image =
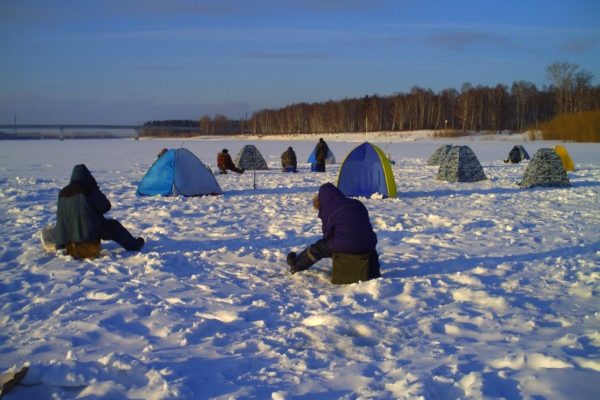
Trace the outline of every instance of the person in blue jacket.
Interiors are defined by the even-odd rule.
[[[74,166],[69,184],[60,191],[57,204],[57,221],[55,229],[55,236],[57,248],[63,248],[70,243],[81,243],[101,240],[113,240],[129,251],[138,251],[144,246],[144,239],[140,237],[134,238],[117,220],[104,218],[104,214],[111,209],[111,203],[100,190],[96,181],[84,163]]]
[[[330,183],[326,183],[319,188],[318,194],[314,200],[314,206],[318,211],[318,216],[322,222],[323,237],[300,253],[290,252],[286,258],[292,274],[305,270],[323,258],[331,258],[334,253],[361,254],[369,253],[369,266],[368,279],[381,277],[378,255],[376,250],[377,238],[370,221],[367,208],[358,200],[346,197],[337,187]]]

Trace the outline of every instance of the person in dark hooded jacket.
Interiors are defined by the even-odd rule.
[[[57,248],[70,248],[70,244],[85,243],[103,240],[113,240],[127,250],[132,251],[138,251],[144,246],[144,239],[140,237],[135,238],[117,221],[113,219],[107,219],[103,215],[111,209],[111,203],[100,190],[95,179],[84,164],[74,166],[69,184],[59,192],[57,207],[57,221],[55,229],[55,236]]]
[[[334,253],[359,254],[369,254],[369,264],[368,279],[381,277],[380,266],[376,249],[377,237],[371,225],[367,208],[358,200],[346,197],[337,187],[330,183],[326,183],[320,187],[318,194],[314,200],[314,205],[322,222],[323,238],[308,247],[299,254],[292,252],[288,254],[287,261],[292,274],[305,270],[323,258],[331,258]]]
[[[505,164],[506,163],[519,163],[524,157],[522,158],[521,150],[518,146],[514,146],[509,153],[507,160],[503,160]]]
[[[286,151],[282,153],[281,157],[281,161],[282,167],[283,172],[287,172],[289,168],[293,172],[297,172],[297,160],[296,155],[292,147],[290,145]]]
[[[325,172],[325,165],[327,156],[329,152],[329,148],[326,142],[321,138],[320,139],[316,146],[316,155],[315,153],[316,161],[316,171],[321,172]]]

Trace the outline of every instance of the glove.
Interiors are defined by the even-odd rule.
[[[290,272],[293,274],[298,271],[294,267],[297,256],[295,252],[290,252],[287,256],[287,264],[288,264],[290,268]]]

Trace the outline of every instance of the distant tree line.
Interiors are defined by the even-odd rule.
[[[514,82],[510,88],[501,84],[491,87],[464,83],[461,89],[445,89],[437,93],[421,87],[413,87],[410,92],[384,96],[374,95],[357,98],[315,103],[297,103],[277,109],[266,109],[255,112],[249,120],[232,120],[222,115],[201,117],[199,121],[184,121],[195,126],[197,133],[212,135],[250,133],[258,135],[313,133],[425,130],[494,131],[521,131],[533,128],[560,114],[577,113],[600,109],[600,86],[593,84],[593,75],[576,65],[564,62],[557,62],[547,67],[547,77],[551,84],[540,91],[534,83],[523,81]],[[153,121],[147,124],[167,126],[177,121]]]
[[[244,121],[229,119],[223,115],[218,115],[212,117],[205,115],[198,120],[165,120],[151,121],[144,123],[139,136],[168,137],[174,137],[172,136],[184,137],[202,135],[237,135],[249,132],[244,130]]]
[[[593,75],[575,65],[567,63],[554,63],[548,67],[547,74],[552,84],[540,91],[533,83],[524,81],[514,82],[511,87],[499,84],[494,87],[476,86],[465,83],[460,90],[446,89],[436,93],[429,89],[415,87],[408,93],[399,93],[389,96],[372,96],[319,103],[304,103],[294,104],[278,109],[269,109],[256,112],[250,121],[251,129],[254,134],[359,132],[374,131],[437,130],[447,129],[466,131],[477,131],[484,130],[499,131],[503,130],[520,131],[534,127],[539,123],[547,121],[556,115],[600,109],[600,86],[592,84]]]

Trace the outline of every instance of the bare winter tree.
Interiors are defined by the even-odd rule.
[[[574,97],[574,112],[580,112],[599,107],[594,104],[594,93],[592,85],[593,77],[592,72],[581,70],[575,73],[573,85]]]
[[[564,62],[556,62],[547,67],[547,77],[551,82],[556,95],[557,108],[560,113],[567,113],[573,111],[573,103],[572,99],[575,73],[579,67],[577,65]]]
[[[200,131],[205,134],[210,134],[211,133],[212,121],[209,115],[204,115],[200,118],[199,123]]]

